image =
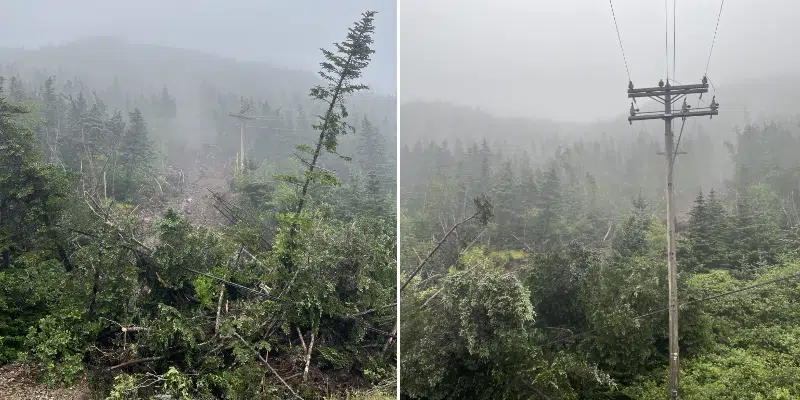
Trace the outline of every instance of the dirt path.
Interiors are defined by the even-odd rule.
[[[0,400],[91,400],[90,392],[86,383],[84,380],[80,380],[73,386],[69,388],[51,389],[35,382],[29,369],[23,365],[17,364],[10,364],[8,365],[0,366]]]

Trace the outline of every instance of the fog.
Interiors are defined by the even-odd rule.
[[[315,0],[295,1],[269,1],[237,0],[221,2],[206,0],[187,2],[167,2],[152,0],[129,2],[105,2],[93,0],[79,0],[66,2],[54,0],[35,0],[22,2],[5,2],[0,19],[0,46],[33,48],[49,44],[57,45],[92,36],[114,36],[136,43],[168,46],[196,50],[241,60],[266,62],[276,67],[316,71],[322,55],[316,49],[344,39],[345,29],[358,19],[361,12],[371,9],[377,11],[373,62],[364,72],[364,81],[376,91],[387,94],[396,94],[396,2],[361,0],[335,2]]]
[[[610,118],[625,113],[630,105],[625,93],[628,81],[608,1],[571,0],[540,2],[517,0],[478,1],[472,0],[403,0],[400,5],[401,98],[403,102],[431,100],[478,107],[495,115],[546,118],[562,121],[587,122]],[[767,0],[758,2],[727,2],[724,7],[708,74],[716,86],[732,86],[739,80],[776,77],[794,73],[800,64],[791,50],[793,41],[800,33],[795,20],[797,6],[788,0]],[[632,80],[636,86],[651,86],[666,76],[665,37],[665,4],[658,1],[614,0],[613,4]],[[720,5],[720,0],[700,0],[676,3],[676,80],[685,84],[699,82],[705,70]],[[669,1],[669,73],[672,77],[673,22],[672,5]]]

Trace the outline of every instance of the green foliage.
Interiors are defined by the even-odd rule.
[[[412,273],[428,250],[436,248],[419,275],[402,294],[402,392],[408,398],[534,398],[645,399],[665,397],[668,357],[666,257],[667,235],[663,197],[663,161],[645,154],[656,153],[658,144],[643,135],[636,138],[605,137],[566,143],[556,137],[521,135],[534,146],[514,148],[505,154],[508,143],[477,139],[473,143],[421,142],[402,150],[401,273]],[[797,140],[796,128],[784,129],[773,124],[737,131],[736,146],[731,145],[732,171],[714,170],[722,176],[733,176],[731,183],[716,179],[705,160],[714,147],[703,132],[686,143],[690,155],[682,159],[677,177],[678,291],[680,302],[681,396],[687,398],[777,399],[798,397],[796,332],[800,317],[795,311],[800,220],[795,202],[798,155],[785,149]],[[503,357],[508,339],[493,335],[493,300],[476,293],[496,276],[513,279],[527,295],[525,303],[534,317],[513,331],[517,353]],[[439,241],[466,213],[468,194],[478,192],[493,198],[494,216],[485,228],[459,227],[447,240]],[[455,276],[463,279],[474,274],[464,290],[454,293]],[[495,283],[498,296],[515,294],[517,290]],[[445,308],[449,298],[463,299],[458,307]],[[721,189],[704,192],[691,204],[692,197],[708,186]],[[506,376],[502,384],[486,377]],[[504,307],[513,311],[522,300]],[[428,125],[424,119],[411,130]],[[474,345],[466,339],[476,337]]]
[[[40,320],[37,327],[31,327],[25,344],[29,351],[29,355],[25,358],[36,365],[40,372],[42,380],[49,385],[71,384],[84,369],[83,360],[84,352],[88,345],[87,340],[91,335],[92,327],[85,325],[82,314],[76,310],[70,313],[58,315],[48,315]]]
[[[325,102],[327,106],[327,110],[325,114],[319,117],[319,122],[313,126],[319,130],[321,141],[317,143],[316,155],[318,156],[320,145],[324,145],[328,152],[336,153],[338,141],[338,136],[346,134],[353,129],[344,119],[348,116],[345,100],[347,95],[367,89],[366,85],[353,82],[362,76],[362,70],[368,66],[374,50],[370,47],[373,43],[372,35],[374,31],[373,23],[376,12],[368,11],[362,14],[362,19],[354,24],[349,30],[346,41],[334,44],[336,51],[321,49],[325,58],[324,62],[320,63],[321,69],[319,74],[328,85],[317,85],[309,92],[312,98]]]
[[[179,398],[184,399],[286,399],[294,389],[306,398],[346,395],[383,397],[394,390],[396,347],[386,345],[396,317],[396,229],[390,193],[395,171],[368,170],[363,162],[378,160],[390,166],[384,154],[362,148],[357,157],[364,160],[352,169],[357,179],[345,180],[333,171],[351,159],[343,156],[300,173],[287,184],[271,179],[274,175],[297,169],[285,144],[273,146],[276,135],[254,135],[252,152],[226,195],[235,214],[236,224],[215,229],[191,222],[193,216],[162,207],[183,185],[169,191],[166,162],[185,161],[186,151],[172,148],[179,125],[176,98],[165,86],[159,95],[126,99],[117,78],[109,91],[84,92],[87,85],[76,80],[60,85],[50,76],[34,94],[18,78],[13,79],[13,102],[0,101],[0,363],[23,361],[37,368],[39,378],[49,385],[68,384],[85,374],[97,395],[115,399]],[[355,81],[369,62],[373,13],[366,13],[335,52],[327,52],[323,70],[338,80],[335,96],[325,96],[326,85],[314,90],[333,112],[319,118],[320,139],[315,146],[300,146],[297,152],[317,159],[321,152],[354,151],[358,138],[338,142],[352,121],[345,106],[350,93],[366,88]],[[259,103],[265,115],[276,115],[282,129],[295,128],[303,139],[310,124],[302,110],[289,114]],[[223,172],[225,159],[211,149],[194,164]],[[200,99],[215,98],[214,113],[229,121],[227,101],[218,89]],[[314,335],[307,380],[299,379],[306,365],[297,332],[308,341]],[[370,147],[384,142],[376,124],[365,135]],[[275,375],[285,378],[293,389],[287,389]],[[229,129],[219,120],[219,134]],[[231,141],[220,134],[219,145]],[[257,157],[271,157],[269,165]]]
[[[129,124],[121,138],[118,168],[120,172],[120,191],[122,198],[133,199],[143,183],[152,180],[152,165],[155,156],[149,139],[147,127],[140,109],[135,109],[129,116]]]
[[[417,290],[411,287],[408,295],[404,295],[402,327],[403,340],[401,388],[410,396],[434,399],[477,398],[526,398],[540,392],[567,394],[565,376],[548,367],[540,351],[531,341],[537,335],[533,325],[535,313],[530,302],[530,294],[514,276],[504,272],[491,255],[485,255],[477,249],[464,256],[463,265],[451,271],[443,280],[440,290]]]

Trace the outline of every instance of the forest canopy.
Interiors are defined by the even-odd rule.
[[[511,147],[512,122],[467,115],[463,118],[483,118],[485,131],[502,133],[472,140],[442,129],[444,117],[436,124],[436,112],[418,104],[402,118],[427,118],[402,129],[414,130],[407,137],[429,139],[405,141],[401,149],[401,281],[407,282],[401,293],[401,397],[412,399],[652,399],[666,396],[668,371],[666,235],[663,156],[657,156],[663,137],[636,124],[627,132],[560,137],[548,130],[527,137],[527,144]],[[679,292],[682,396],[691,399],[786,399],[800,397],[796,376],[800,371],[799,342],[795,339],[800,323],[796,310],[800,272],[797,194],[800,159],[796,153],[800,132],[798,124],[751,123],[727,133],[712,124],[684,131],[676,167]],[[469,218],[482,210],[472,200],[481,196],[491,207],[490,219]]]

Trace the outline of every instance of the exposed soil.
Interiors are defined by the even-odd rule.
[[[194,226],[202,226],[210,228],[216,228],[229,225],[229,220],[215,208],[212,192],[230,201],[231,184],[234,174],[232,162],[224,163],[212,158],[199,157],[195,160],[181,165],[177,164],[169,167],[165,177],[166,182],[161,182],[160,193],[136,206],[132,214],[139,218],[145,231],[142,235],[145,242],[153,240],[154,236],[150,230],[155,222],[170,208]]]
[[[30,368],[21,364],[11,364],[0,366],[0,400],[90,400],[91,393],[85,380],[81,378],[74,386],[67,388],[49,388],[44,385],[37,383]]]
[[[230,183],[233,176],[233,167],[210,157],[198,157],[195,161],[172,167],[172,176],[166,176],[167,182],[161,182],[161,190],[164,194],[152,198],[136,207],[133,212],[143,223],[146,230],[170,208],[194,225],[215,228],[229,224],[228,220],[213,207],[213,199],[210,190],[225,197],[229,197]],[[51,388],[36,382],[33,370],[28,366],[21,364],[0,365],[0,400],[93,400],[92,393],[85,379],[80,379],[70,388]],[[180,184],[180,171],[183,175],[183,185]],[[152,239],[152,235],[143,232],[145,237]]]

